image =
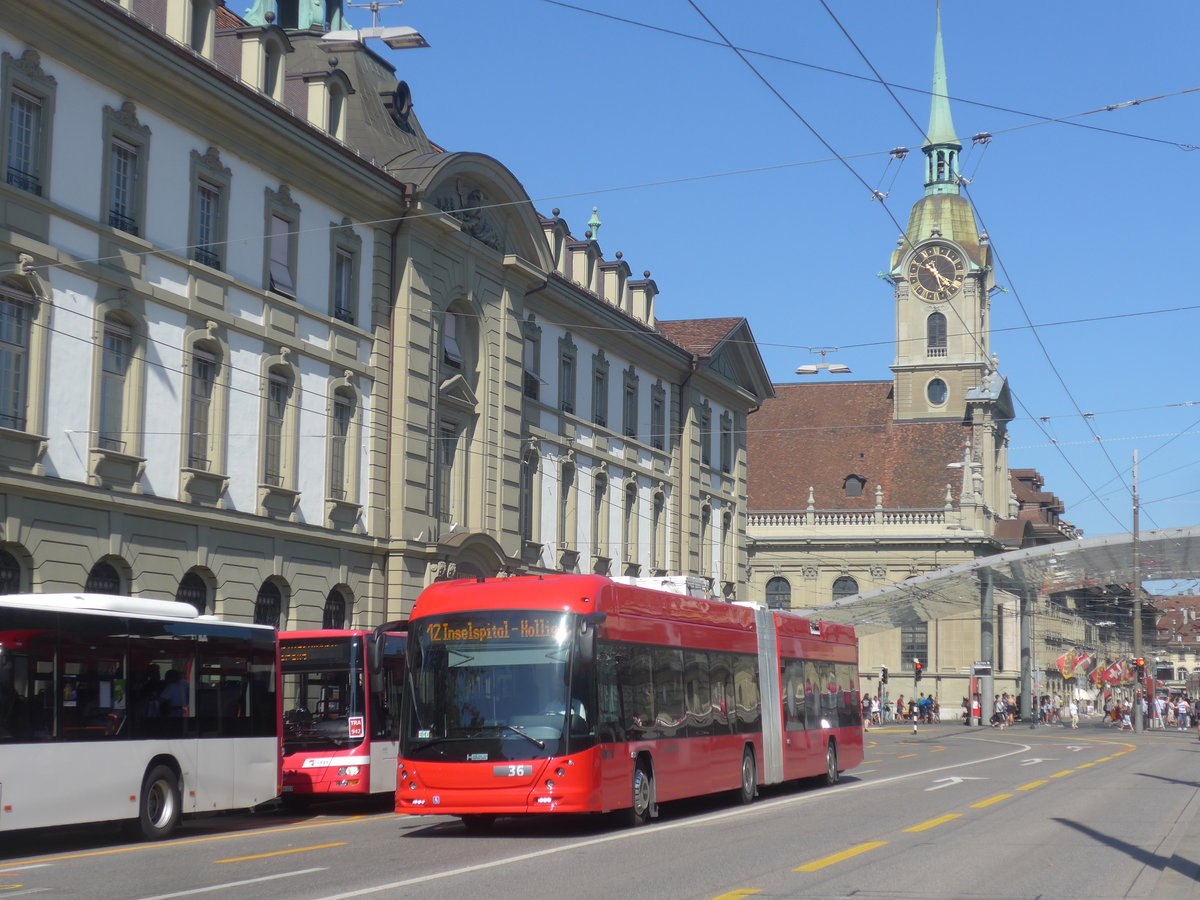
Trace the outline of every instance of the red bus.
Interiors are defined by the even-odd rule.
[[[279,634],[279,644],[283,699],[282,798],[287,805],[302,806],[314,799],[394,791],[399,732],[400,693],[403,677],[405,637],[398,623],[389,623],[374,631],[350,630],[293,631]]]
[[[488,827],[498,815],[623,811],[620,816],[635,826],[656,815],[659,802],[729,790],[748,804],[759,786],[818,775],[835,784],[841,772],[862,762],[863,744],[855,635],[852,627],[651,589],[592,575],[556,575],[435,583],[420,595],[409,619],[406,684],[396,802],[400,814],[456,814],[470,827]]]

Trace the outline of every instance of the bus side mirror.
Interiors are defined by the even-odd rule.
[[[595,650],[598,626],[604,622],[608,616],[604,613],[591,613],[581,617],[579,629],[580,629],[578,645],[580,661],[584,664],[593,664],[595,657]]]
[[[369,640],[367,665],[369,686],[372,692],[376,694],[383,690],[383,663],[388,633],[401,632],[406,631],[406,622],[397,620],[383,623],[377,626]]]

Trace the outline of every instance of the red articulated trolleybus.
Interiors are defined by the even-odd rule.
[[[396,799],[398,813],[457,815],[470,827],[487,827],[502,815],[620,811],[631,826],[655,816],[659,802],[730,790],[744,803],[752,802],[759,786],[819,775],[831,784],[863,758],[856,638],[852,627],[647,588],[591,575],[555,575],[435,583],[420,595],[409,619],[405,700]]]
[[[400,623],[388,623],[375,630],[324,630],[284,632],[278,635],[283,696],[282,799],[285,805],[301,807],[318,798],[334,798],[395,791],[405,639]]]

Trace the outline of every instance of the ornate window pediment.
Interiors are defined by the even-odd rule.
[[[474,414],[478,404],[478,399],[467,380],[462,374],[455,374],[442,383],[439,388],[438,398],[441,405],[469,414]]]

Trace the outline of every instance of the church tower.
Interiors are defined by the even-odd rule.
[[[893,367],[895,421],[964,420],[968,417],[968,395],[996,379],[990,351],[989,292],[993,285],[992,260],[986,234],[981,235],[968,200],[960,195],[959,158],[962,146],[956,136],[950,112],[939,6],[937,16],[930,122],[922,149],[925,160],[924,195],[913,206],[906,230],[892,256],[890,275],[895,286],[897,355]]]

